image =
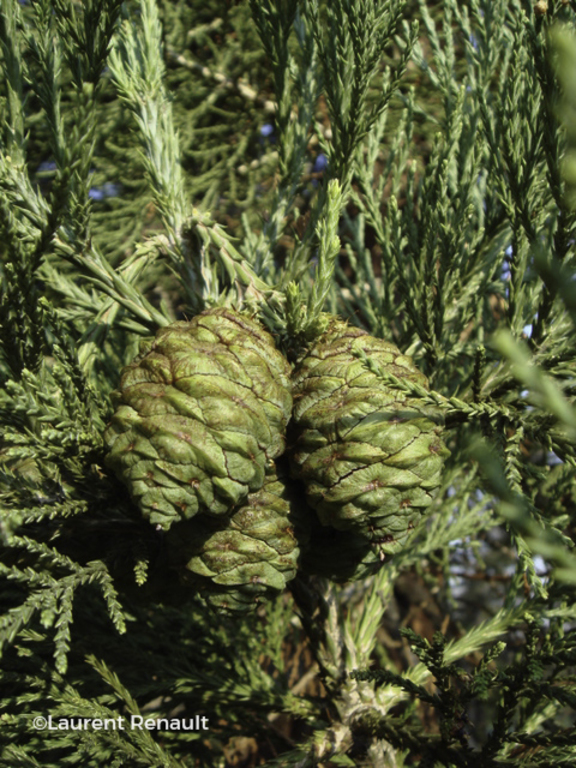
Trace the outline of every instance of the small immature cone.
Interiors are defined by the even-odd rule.
[[[104,436],[109,451],[107,463],[125,484],[146,518],[165,529],[178,519],[189,519],[200,513],[225,517],[252,492],[259,490],[264,482],[266,470],[285,448],[285,431],[292,407],[288,363],[276,349],[272,338],[256,321],[227,308],[215,308],[202,313],[189,322],[178,322],[160,330],[146,353],[135,360],[122,374],[119,391],[114,394],[116,411]]]
[[[275,471],[271,470],[261,489],[249,495],[245,503],[226,520],[212,520],[203,516],[176,524],[166,535],[166,545],[171,565],[179,574],[181,583],[197,593],[212,607],[227,611],[250,611],[261,602],[279,594],[296,575],[299,555],[299,549],[292,525],[288,490]]]
[[[436,411],[400,390],[389,387],[353,353],[361,350],[382,369],[400,379],[407,379],[426,387],[426,379],[393,344],[370,336],[365,332],[335,319],[299,363],[293,374],[294,403],[290,450],[293,475],[304,483],[309,504],[316,512],[321,523],[341,531],[349,531],[372,542],[381,557],[399,551],[412,531],[426,514],[432,502],[435,489],[439,486],[444,459],[449,453],[441,440],[442,418]]]
[[[548,4],[547,0],[539,0],[535,4],[534,9],[536,16],[543,16],[547,14],[548,8]]]

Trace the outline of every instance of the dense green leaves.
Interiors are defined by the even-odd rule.
[[[576,350],[574,285],[576,214],[573,204],[574,3],[563,0],[367,1],[89,0],[6,0],[0,7],[0,513],[2,765],[80,766],[257,764],[298,765],[572,766],[575,758],[571,728],[575,705],[574,568],[576,446],[574,430]],[[283,491],[266,500],[275,513],[265,524],[246,510],[246,493],[260,510],[258,492],[246,485],[233,532],[214,522],[177,567],[167,565],[167,538],[204,514],[156,531],[105,463],[104,431],[114,411],[111,395],[143,342],[216,306],[245,310],[274,335],[259,359],[302,359],[334,315],[371,338],[371,349],[357,349],[344,367],[369,384],[354,403],[354,414],[408,402],[420,425],[409,446],[426,448],[434,413],[445,420],[443,438],[449,450],[424,521],[393,556],[375,549],[363,533],[323,526],[305,500],[305,482],[291,479],[294,519],[288,519]],[[211,731],[34,731],[32,719],[49,711],[61,718],[208,714]],[[294,574],[296,556],[300,574],[282,596],[259,607],[249,623],[206,612],[180,581],[179,568],[217,602],[231,588],[238,603],[273,594]],[[370,416],[341,428],[359,430],[346,449],[348,464],[373,459],[366,446],[383,450],[408,430]],[[235,424],[234,398],[247,371],[227,355],[216,423]],[[263,406],[248,431],[263,462],[251,471],[263,482],[275,444]],[[335,421],[319,403],[317,441],[333,440]],[[414,363],[400,372],[379,355],[392,345]],[[357,464],[321,486],[315,474],[317,507],[326,488],[343,488]],[[165,425],[159,430],[173,455],[188,446]],[[250,554],[256,550],[269,565],[263,582]],[[364,514],[365,498],[351,480],[347,488]],[[238,458],[243,443],[230,439],[224,450]],[[190,405],[177,386],[175,410]],[[296,555],[291,527],[306,545]],[[310,389],[333,388],[334,376]],[[245,548],[249,533],[261,543]]]

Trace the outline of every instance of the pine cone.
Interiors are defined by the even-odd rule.
[[[217,520],[202,516],[175,524],[166,535],[166,545],[171,567],[179,572],[181,581],[215,608],[231,611],[251,610],[264,600],[279,594],[296,574],[299,551],[291,520],[290,505],[285,484],[272,470],[262,488],[248,496],[246,503],[235,511],[228,520]]]
[[[272,337],[255,321],[225,307],[206,311],[189,322],[178,322],[160,330],[150,348],[125,369],[121,377],[120,391],[114,394],[117,409],[104,436],[109,452],[106,462],[126,484],[145,517],[167,530],[175,520],[191,518],[200,512],[212,515],[227,515],[252,492],[259,490],[264,482],[266,468],[284,451],[286,426],[292,406],[288,363],[275,348]]]
[[[335,320],[299,363],[293,375],[294,410],[291,461],[293,475],[304,482],[308,500],[324,526],[330,526],[340,531],[349,531],[372,542],[380,557],[399,551],[410,534],[426,513],[432,501],[432,493],[439,486],[444,457],[449,453],[441,440],[442,418],[437,412],[400,390],[388,387],[354,355],[354,351],[362,351],[385,371],[397,376],[426,386],[426,379],[403,354],[391,343],[371,337],[365,332]]]

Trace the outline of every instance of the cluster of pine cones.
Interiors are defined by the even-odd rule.
[[[280,592],[299,570],[343,581],[364,577],[378,568],[385,556],[397,552],[428,511],[448,451],[441,440],[442,422],[440,415],[399,389],[388,388],[357,356],[361,351],[387,373],[425,385],[425,377],[391,344],[335,319],[293,367],[276,348],[272,336],[255,320],[230,309],[217,308],[161,329],[152,343],[123,373],[119,391],[114,394],[116,411],[105,433],[108,465],[125,484],[145,519],[163,531],[170,564],[184,584],[218,609],[245,610]]]

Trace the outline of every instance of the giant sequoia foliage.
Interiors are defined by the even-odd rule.
[[[0,757],[2,766],[507,766],[571,766],[575,763],[576,665],[576,332],[576,132],[576,4],[571,0],[331,0],[172,0],[4,0],[0,12]]]

